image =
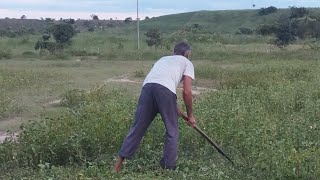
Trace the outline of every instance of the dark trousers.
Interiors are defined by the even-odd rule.
[[[126,138],[125,139],[119,152],[119,156],[130,159],[135,153],[147,129],[157,114],[160,113],[166,129],[166,135],[164,148],[163,157],[160,162],[161,166],[164,168],[172,169],[176,167],[176,162],[178,150],[178,143],[179,133],[178,124],[177,103],[177,99],[175,94],[165,87],[159,84],[153,83],[149,83],[144,86],[141,93],[135,116],[135,120]]]

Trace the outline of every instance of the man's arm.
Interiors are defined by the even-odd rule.
[[[195,126],[196,122],[195,117],[194,119],[192,105],[193,105],[192,98],[192,78],[188,76],[184,75],[186,76],[183,76],[183,99],[186,107],[188,119],[188,123],[192,126]],[[178,111],[179,115],[181,114]]]

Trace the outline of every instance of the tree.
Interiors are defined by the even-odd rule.
[[[320,22],[315,19],[308,17],[304,17],[300,18],[296,18],[291,20],[291,25],[293,29],[296,36],[301,39],[310,38],[318,38],[319,36],[319,24]]]
[[[42,39],[38,41],[37,42],[35,46],[35,50],[41,50],[40,52],[41,54],[42,50],[48,50],[51,55],[56,54],[58,50],[61,50],[60,46],[57,45],[57,43],[51,42],[50,41],[51,35],[49,34],[43,34],[42,37]]]
[[[285,17],[281,17],[278,22],[278,26],[279,25],[275,34],[276,35],[276,39],[274,43],[277,46],[281,48],[288,45],[288,44],[296,39],[296,36],[293,29],[291,25],[291,21],[289,18]]]
[[[51,54],[56,55],[61,55],[66,45],[70,45],[71,43],[71,38],[75,35],[75,31],[72,25],[68,23],[60,23],[62,24],[57,24],[53,25],[51,29],[49,31],[50,34],[44,34],[42,35],[42,39],[37,42],[35,46],[36,51],[37,50],[48,50]],[[53,38],[54,36],[55,42],[51,41],[50,40],[52,34]]]
[[[125,23],[127,24],[132,22],[133,21],[131,17],[129,17],[125,19],[124,22]]]
[[[149,20],[151,19],[147,16],[146,15],[145,20]]]
[[[45,21],[48,23],[50,23],[54,21],[54,19],[50,18],[45,18]]]
[[[202,30],[203,29],[201,25],[196,23],[197,24],[193,24],[185,27],[184,30],[185,31],[190,32],[194,32],[195,33]]]
[[[24,20],[25,19],[27,18],[26,15],[22,15],[20,19]]]
[[[90,32],[94,32],[95,29],[92,27],[91,27],[87,30]]]
[[[261,8],[258,13],[260,14],[258,15],[262,15],[260,16],[271,14],[277,12],[278,9],[276,7],[272,6],[265,8]]]
[[[75,20],[71,18],[70,19],[66,19],[62,20],[64,23],[71,24],[75,24]]]
[[[93,19],[91,20],[99,20],[98,16],[94,14],[93,13],[90,17]]]
[[[294,6],[290,8],[291,13],[290,18],[291,19],[297,18],[301,18],[309,14],[309,10],[303,7],[299,8]]]
[[[62,24],[57,24],[52,27],[51,32],[56,42],[63,45],[70,44],[71,42],[71,38],[75,35],[75,31],[72,25],[71,24],[61,23]]]
[[[149,47],[155,46],[155,48],[157,48],[161,45],[162,39],[161,34],[159,30],[160,29],[151,29],[146,33],[145,34],[148,39],[147,38],[146,42]]]

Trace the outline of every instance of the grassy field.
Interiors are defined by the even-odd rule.
[[[140,50],[136,50],[136,45],[133,25],[101,31],[79,33],[72,40],[72,45],[66,48],[63,54],[56,56],[34,50],[35,43],[41,38],[41,34],[22,36],[11,38],[0,37],[0,139],[8,131],[13,134],[0,145],[0,179],[222,179],[258,180],[263,179],[301,179],[316,180],[320,178],[320,146],[319,142],[320,92],[320,53],[319,48],[310,46],[312,39],[298,40],[286,47],[280,49],[271,44],[275,37],[269,36],[235,34],[239,27],[255,28],[262,23],[272,22],[288,10],[283,10],[267,16],[257,18],[257,11],[238,11],[196,12],[150,19],[141,24],[143,31],[156,26],[161,29],[163,38],[168,41],[170,48],[162,46],[157,49],[148,47],[143,36]],[[194,96],[194,111],[200,128],[212,136],[235,161],[234,167],[224,159],[203,139],[181,120],[178,167],[176,171],[166,171],[161,169],[158,162],[162,156],[164,127],[158,116],[149,129],[134,159],[125,163],[124,170],[119,174],[112,173],[111,169],[122,141],[131,125],[143,79],[159,57],[171,54],[171,46],[175,42],[187,39],[192,46],[193,53],[191,58],[195,66],[196,78],[193,84]],[[178,31],[193,23],[201,23],[210,33],[187,33]],[[316,15],[320,10],[311,8],[311,13]],[[179,105],[183,105],[180,92],[178,97]]]
[[[118,175],[110,172],[117,150],[131,123],[142,80],[156,59],[140,61],[130,59],[113,61],[88,57],[73,57],[67,60],[12,59],[0,61],[1,103],[0,107],[1,117],[0,126],[2,131],[11,130],[22,133],[18,136],[19,145],[9,140],[0,146],[1,179],[88,179],[191,179],[195,178],[206,179],[317,179],[319,175],[319,115],[319,77],[319,52],[296,45],[280,50],[266,44],[230,45],[219,46],[213,45],[206,48],[196,44],[194,50],[196,58],[200,56],[197,52],[210,51],[213,59],[194,58],[197,79],[194,84],[194,89],[200,91],[200,95],[195,96],[195,112],[200,126],[223,147],[236,163],[234,168],[227,162],[191,129],[181,121],[180,128],[181,133],[178,171],[162,171],[158,164],[162,152],[164,128],[158,117],[148,132],[135,159],[126,163],[124,171]],[[203,87],[207,89],[202,91],[198,88]]]

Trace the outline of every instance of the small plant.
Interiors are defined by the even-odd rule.
[[[10,59],[12,56],[10,49],[9,51],[6,51],[0,50],[0,60],[3,59]]]
[[[138,78],[145,77],[144,71],[142,70],[138,70],[134,72],[134,77],[140,77]]]
[[[253,34],[253,30],[249,28],[244,27],[240,27],[238,32],[236,33],[238,34],[242,34],[249,35]]]
[[[36,57],[37,55],[35,52],[31,51],[26,51],[21,54],[25,57]]]

